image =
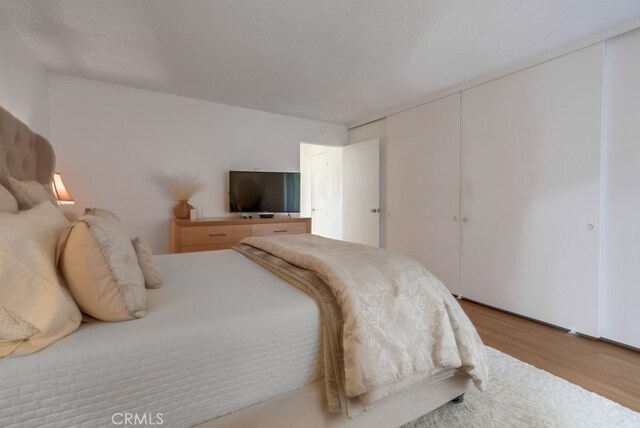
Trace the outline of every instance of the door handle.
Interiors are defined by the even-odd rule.
[[[283,229],[285,230],[274,230],[274,233],[285,233],[289,230]]]
[[[374,213],[379,213],[382,211],[378,208],[374,208],[369,210],[371,211],[369,212]]]
[[[221,237],[226,236],[226,233],[217,233],[213,234],[209,234],[210,237]]]

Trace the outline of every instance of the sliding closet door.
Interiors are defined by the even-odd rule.
[[[640,348],[640,265],[639,261],[640,237],[640,80],[640,29],[607,41],[606,59],[607,63],[606,73],[605,120],[603,172],[602,215],[603,223],[601,273],[602,300],[601,335],[606,338]]]
[[[387,247],[404,253],[418,260],[440,279],[453,292],[459,295],[459,229],[460,177],[460,95],[456,94],[387,118],[387,204],[389,216],[387,220]]]
[[[603,45],[598,44],[462,92],[462,217],[461,279],[465,297],[490,305],[590,335],[598,336],[598,262],[600,151],[602,92]]]

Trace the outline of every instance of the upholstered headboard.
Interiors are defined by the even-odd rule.
[[[43,184],[50,184],[55,166],[55,155],[52,147],[46,139],[32,131],[28,126],[19,120],[4,108],[0,107],[0,183],[9,176],[22,180],[35,180]]]

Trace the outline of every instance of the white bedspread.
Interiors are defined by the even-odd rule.
[[[0,361],[0,427],[91,427],[112,426],[112,414],[129,412],[154,417],[161,412],[165,427],[186,427],[274,397],[315,381],[321,372],[320,343],[320,317],[314,300],[235,251],[222,251],[157,257],[166,275],[166,283],[162,289],[149,291],[148,314],[144,319],[117,323],[83,324],[77,332],[36,354]]]

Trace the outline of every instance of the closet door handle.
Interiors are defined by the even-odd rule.
[[[274,230],[274,233],[285,233],[289,230],[283,229],[285,230]]]
[[[467,217],[463,217],[462,220],[464,222],[468,222],[468,218]]]
[[[227,234],[225,233],[217,233],[215,234],[209,234],[210,237],[220,237],[227,236]]]

